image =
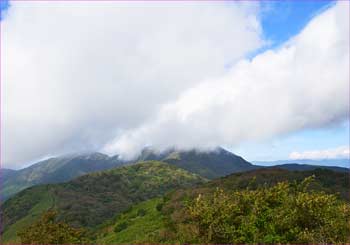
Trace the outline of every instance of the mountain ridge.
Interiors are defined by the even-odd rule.
[[[3,185],[0,193],[5,200],[12,195],[28,187],[39,184],[61,183],[82,175],[94,172],[132,164],[142,161],[162,161],[200,175],[206,178],[214,178],[223,176],[235,172],[250,170],[254,168],[252,164],[244,160],[243,158],[221,148],[216,149],[212,151],[207,152],[196,150],[191,150],[183,151],[171,149],[165,151],[159,152],[146,147],[136,159],[125,161],[119,158],[118,155],[110,156],[97,152],[85,154],[71,154],[47,159],[34,164],[28,167],[11,173],[11,179],[3,175]]]
[[[11,171],[11,174],[2,174],[2,188],[0,192],[3,198],[6,199],[12,195],[28,187],[39,184],[60,183],[88,173],[111,168],[122,165],[122,162],[115,158],[101,153],[90,153],[88,154],[73,154],[50,158],[38,162],[28,167],[18,170]]]
[[[272,166],[286,164],[305,164],[310,165],[325,166],[329,166],[342,167],[349,168],[350,166],[350,159],[348,158],[340,158],[338,159],[316,159],[318,160],[312,159],[290,159],[284,160],[262,161],[250,161],[254,164],[265,166]]]
[[[153,161],[162,161],[200,175],[206,178],[211,179],[219,178],[232,173],[241,172],[262,168],[268,168],[266,162],[262,165],[256,165],[249,162],[237,155],[220,147],[208,151],[204,151],[196,149],[188,150],[178,150],[174,148],[170,148],[164,151],[158,151],[148,147],[143,149],[139,156],[132,160],[127,161],[120,159],[118,155],[110,156],[97,152],[79,153],[69,154],[58,157],[54,157],[35,163],[28,167],[19,170],[1,169],[1,173],[2,187],[0,191],[1,197],[5,200],[14,194],[28,187],[39,184],[60,183],[68,181],[82,175],[94,172],[113,168],[136,163],[142,161],[152,160]],[[340,172],[349,172],[348,168],[333,166],[314,165],[293,163],[274,165],[280,168],[297,171],[304,170],[310,170],[318,168],[329,169]],[[282,160],[274,163],[285,162]]]

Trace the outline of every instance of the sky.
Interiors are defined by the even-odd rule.
[[[3,167],[19,168],[46,157],[81,151],[99,151],[112,155],[118,154],[125,159],[133,159],[146,145],[161,150],[169,148],[210,150],[220,145],[251,161],[290,159],[316,159],[349,158],[349,3],[332,1],[192,2],[26,2],[2,3],[1,28],[1,103],[2,107],[1,162]]]

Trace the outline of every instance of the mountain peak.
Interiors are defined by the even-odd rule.
[[[109,158],[109,156],[105,154],[98,152],[91,152],[87,153],[80,154],[75,158],[78,158],[86,160],[104,160]]]

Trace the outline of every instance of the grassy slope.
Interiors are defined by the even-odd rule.
[[[164,227],[164,223],[163,216],[161,212],[157,210],[157,205],[162,202],[162,198],[156,198],[143,202],[134,206],[129,210],[123,213],[115,219],[112,223],[105,226],[100,232],[99,230],[100,236],[95,243],[100,244],[114,244],[131,243],[129,242],[138,243],[143,243],[150,242],[152,239],[153,234],[154,234]],[[122,226],[124,225],[126,228],[119,231],[114,231],[115,227]],[[144,211],[144,215],[142,215],[141,211]]]

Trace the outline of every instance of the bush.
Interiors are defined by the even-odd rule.
[[[312,179],[306,178],[301,184],[297,185],[285,182],[279,183],[275,186],[271,187],[264,187],[253,190],[248,189],[231,193],[225,192],[219,188],[214,194],[209,194],[205,196],[200,195],[188,207],[188,211],[190,215],[192,224],[195,224],[197,232],[192,233],[196,240],[201,243],[245,243],[343,243],[350,242],[350,231],[349,227],[350,217],[350,205],[339,200],[333,195],[329,195],[322,192],[311,192],[307,191],[308,186]]]
[[[156,206],[156,210],[159,211],[161,211],[163,207],[164,203],[158,203]]]
[[[114,232],[117,233],[121,231],[126,229],[128,226],[129,225],[125,222],[124,222],[117,224],[114,229]]]
[[[146,215],[146,210],[145,210],[141,208],[141,210],[140,208],[137,212],[137,216],[141,216],[141,217],[145,215]]]
[[[57,213],[54,211],[49,211],[44,213],[41,218],[30,226],[19,232],[18,233],[22,244],[81,244],[89,242],[86,236],[86,231],[82,229],[78,229],[74,228],[63,222],[57,222],[56,219]]]

